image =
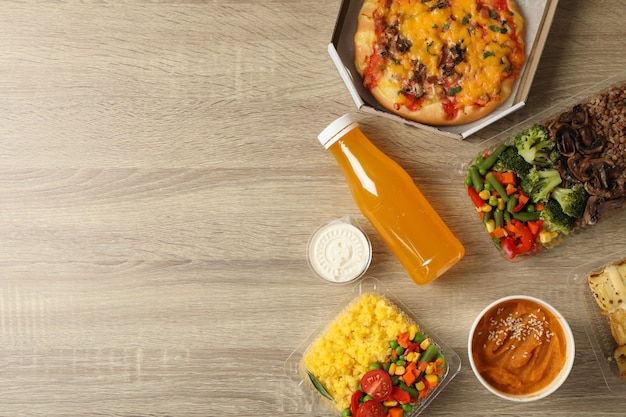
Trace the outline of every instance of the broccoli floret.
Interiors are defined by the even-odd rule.
[[[526,176],[521,178],[521,187],[529,198],[534,202],[547,201],[552,190],[560,184],[562,180],[558,170],[554,169],[546,169],[540,170],[535,167],[533,167]]]
[[[499,171],[511,171],[521,178],[526,177],[533,166],[529,163],[520,155],[515,146],[509,145],[499,156],[497,161],[493,167],[494,170]]]
[[[557,161],[559,154],[555,147],[555,143],[549,139],[549,131],[544,125],[536,124],[517,134],[511,141],[511,145],[515,146],[520,154],[528,163],[542,167],[547,167],[551,166]]]
[[[581,185],[576,185],[571,188],[557,187],[553,189],[551,196],[553,198],[558,202],[565,213],[570,216],[577,219],[582,217],[584,213],[589,195],[588,194]]]
[[[541,212],[540,217],[543,221],[543,226],[546,230],[554,232],[560,232],[566,234],[570,232],[573,228],[576,220],[564,213],[559,203],[553,199],[549,199],[546,203],[543,210]]]

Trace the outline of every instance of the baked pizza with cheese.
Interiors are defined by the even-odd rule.
[[[381,105],[390,111],[411,120],[430,125],[456,125],[472,122],[490,113],[510,96],[515,81],[525,60],[524,43],[524,20],[514,0],[364,0],[358,19],[354,38],[356,71],[362,76],[364,85]]]

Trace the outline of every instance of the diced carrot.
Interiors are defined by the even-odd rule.
[[[420,391],[419,392],[418,400],[420,400],[425,397],[428,393],[428,388],[427,388]]]
[[[517,197],[518,199],[518,204],[511,210],[514,212],[518,212],[522,210],[522,209],[526,204],[529,200],[528,196],[522,193],[519,193]]]
[[[542,211],[544,209],[545,205],[543,202],[539,202],[535,203],[535,210],[538,211]]]
[[[413,385],[416,379],[416,375],[419,371],[417,370],[415,362],[410,362],[408,366],[406,368],[404,376],[403,374],[403,379],[405,383],[409,386]]]
[[[400,407],[392,407],[394,408],[390,408],[388,411],[387,417],[403,417],[404,412],[402,408]]]
[[[500,226],[499,226],[494,229],[493,236],[497,238],[501,238],[505,236],[506,236],[505,230]]]
[[[391,355],[394,359],[398,359],[398,355],[396,351],[392,349],[391,351]]]
[[[403,333],[400,333],[400,334],[397,339],[399,345],[404,348],[406,349],[409,345],[411,341],[410,340],[409,333],[407,332]]]
[[[505,172],[494,172],[494,174],[500,183],[506,186],[506,185],[510,184],[511,185],[516,185],[517,181],[516,176],[513,172],[507,171]]]
[[[533,236],[536,236],[541,230],[542,224],[542,220],[538,220],[536,221],[529,221],[528,220],[527,225],[531,232]]]
[[[505,230],[510,234],[508,235],[513,235],[513,237],[516,237],[521,235],[522,234],[520,230],[512,223],[507,223],[505,226]]]
[[[506,191],[509,196],[517,192],[518,190],[518,188],[513,184],[507,184],[506,187]]]

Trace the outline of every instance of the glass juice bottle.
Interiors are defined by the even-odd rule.
[[[351,115],[346,114],[333,122],[319,134],[318,138],[324,147],[332,153],[341,168],[349,186],[354,200],[363,214],[370,222],[404,267],[415,283],[423,285],[433,281],[458,262],[464,256],[464,247],[449,229],[418,188],[413,180],[403,168],[379,149],[364,135]]]

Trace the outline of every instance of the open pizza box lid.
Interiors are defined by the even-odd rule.
[[[426,130],[457,139],[464,139],[492,123],[510,114],[524,106],[546,41],[556,8],[558,0],[516,0],[519,8],[525,19],[525,35],[526,61],[514,86],[510,97],[493,112],[478,121],[456,126],[431,126],[415,122],[394,114],[383,108],[362,84],[361,77],[356,70],[354,63],[354,43],[353,39],[357,24],[357,17],[362,5],[362,0],[343,0],[336,23],[331,42],[328,46],[328,51],[340,74],[357,108],[361,111],[399,121]]]

